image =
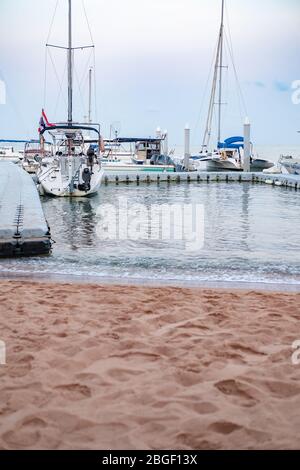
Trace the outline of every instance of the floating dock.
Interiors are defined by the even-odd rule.
[[[0,162],[0,257],[32,256],[35,255],[48,254],[51,249],[51,239],[49,227],[46,221],[36,187],[30,175],[13,163],[4,162]]]
[[[104,185],[113,184],[117,185],[134,183],[138,185],[141,184],[159,183],[163,182],[172,183],[198,183],[221,182],[239,182],[264,183],[279,186],[288,187],[300,190],[300,175],[279,174],[275,174],[244,172],[189,172],[175,172],[171,173],[167,172],[119,172],[105,171],[103,178]]]

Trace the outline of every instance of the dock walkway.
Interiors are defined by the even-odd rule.
[[[104,185],[113,184],[117,185],[134,183],[138,185],[145,183],[158,183],[162,182],[173,183],[189,183],[230,182],[241,182],[264,183],[271,184],[275,186],[280,186],[289,187],[300,190],[300,175],[278,174],[235,172],[178,172],[171,173],[169,172],[125,172],[127,171],[119,172],[105,171],[103,178]]]
[[[36,186],[30,175],[13,163],[4,162],[0,162],[0,257],[24,256],[46,254],[50,252],[51,248],[51,238],[49,228],[45,218]]]

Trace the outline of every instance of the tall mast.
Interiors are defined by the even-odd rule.
[[[68,39],[69,37],[68,46],[68,124],[72,124],[72,111],[73,91],[73,83],[72,56],[72,51],[73,53],[72,46],[72,4],[71,0],[69,0],[69,30]]]
[[[220,46],[219,69],[220,69],[219,76],[219,101],[218,106],[219,104],[218,117],[218,142],[222,141],[221,140],[221,135],[222,113],[222,91],[223,59],[223,46],[224,24],[224,0],[222,0],[221,24],[220,29],[220,33],[219,42]]]
[[[222,112],[221,114],[222,106],[222,87],[223,55],[223,47],[224,25],[224,0],[222,0],[222,4],[221,23],[218,41],[216,57],[212,87],[211,95],[210,97],[209,108],[206,125],[202,146],[202,150],[208,147],[210,141],[213,116],[214,110],[214,106],[218,104],[218,142],[220,142],[221,136]],[[215,101],[216,94],[217,90],[218,79],[219,77],[219,93],[218,102]]]
[[[88,118],[88,122],[91,123],[92,121],[91,117],[91,113],[92,95],[92,68],[90,68],[89,71],[89,101]]]
[[[217,48],[216,59],[215,63],[213,80],[212,89],[210,98],[209,107],[207,118],[205,131],[202,146],[202,150],[203,152],[204,148],[208,148],[209,143],[210,143],[212,124],[213,115],[215,103],[215,98],[217,85],[218,73],[219,62],[220,48],[220,39],[219,39]]]

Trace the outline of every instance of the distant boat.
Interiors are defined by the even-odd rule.
[[[7,146],[1,145],[1,143],[4,144],[13,143],[11,142],[16,142],[18,141],[1,140],[0,142],[0,161],[12,162],[13,163],[18,163],[23,159],[23,155],[20,151],[16,151],[13,146]]]
[[[286,156],[282,155],[279,160],[279,165],[283,167],[289,174],[300,175],[300,157]]]
[[[223,97],[223,71],[224,67],[223,60],[224,38],[224,12],[225,0],[222,0],[221,15],[221,22],[215,63],[213,80],[205,131],[202,146],[202,150],[198,156],[192,157],[192,164],[197,167],[200,163],[205,162],[207,171],[243,171],[244,137],[231,137],[221,142],[222,113]],[[217,149],[211,152],[208,151],[211,137],[214,112],[216,104],[218,105],[218,114],[217,118],[218,124]],[[273,163],[260,158],[251,157],[250,162],[250,171],[261,171],[272,167]],[[218,101],[216,102],[217,89],[218,87]]]
[[[98,192],[102,181],[103,173],[100,158],[101,143],[100,126],[96,124],[87,123],[89,124],[74,123],[72,113],[73,91],[73,61],[72,57],[74,49],[72,46],[72,0],[68,0],[69,8],[69,40],[67,49],[68,55],[68,119],[66,123],[50,124],[43,109],[40,124],[41,152],[42,159],[37,173],[40,193],[61,197],[80,197],[92,195]],[[44,156],[44,133],[47,131],[53,140],[52,156]],[[98,148],[98,153],[94,150]]]
[[[165,155],[163,148],[164,136],[157,137],[150,138],[126,137],[116,137],[116,139],[106,141],[106,150],[102,158],[103,169],[107,170],[146,171],[172,172],[176,171],[177,165],[169,155]],[[125,145],[130,145],[130,150],[125,150]]]
[[[42,159],[43,158],[52,156],[52,145],[47,142],[43,144],[43,151],[41,150],[40,145],[40,140],[32,140],[25,143],[23,158],[21,166],[24,170],[30,174],[36,174],[40,167]]]

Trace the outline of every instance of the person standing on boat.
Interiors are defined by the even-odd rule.
[[[94,147],[90,146],[87,152],[87,159],[88,163],[87,163],[90,168],[92,173],[94,163],[96,158]]]

